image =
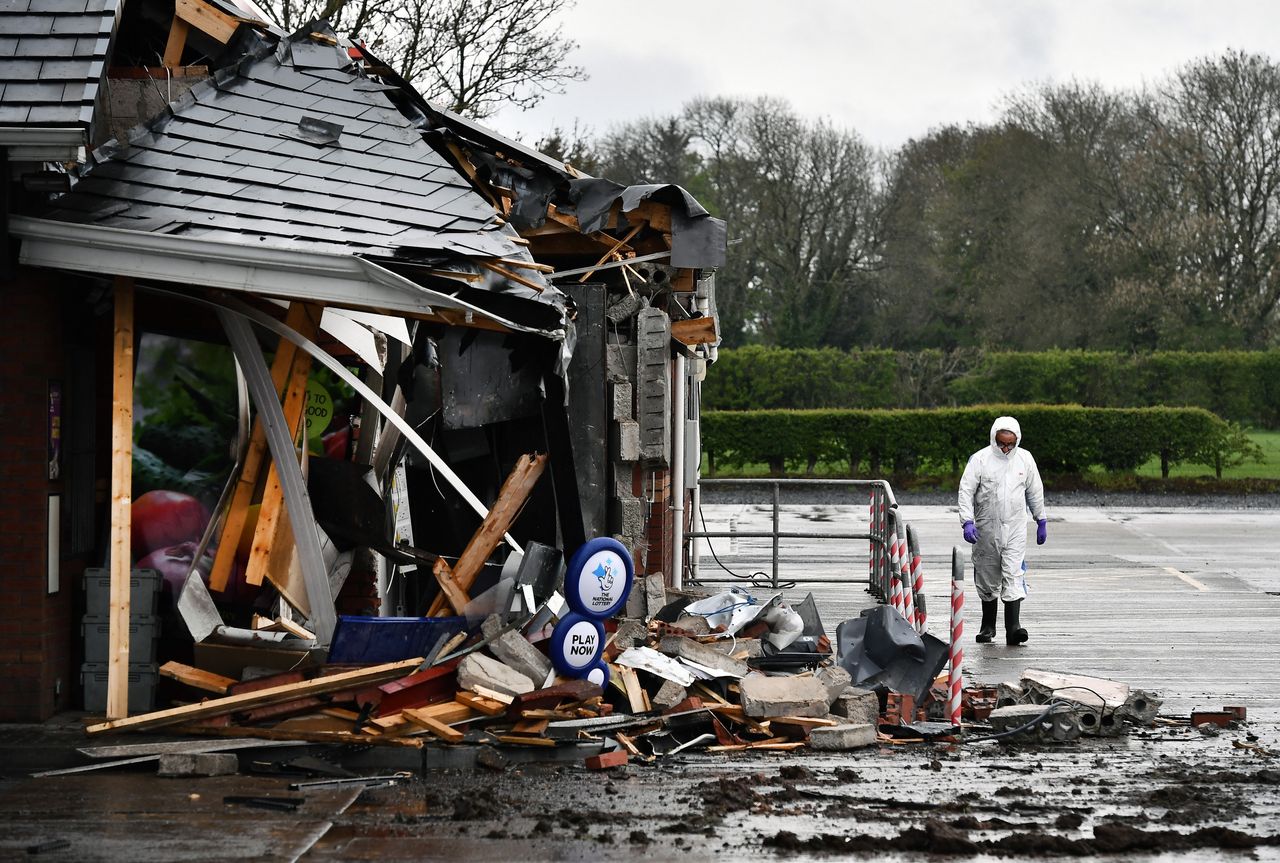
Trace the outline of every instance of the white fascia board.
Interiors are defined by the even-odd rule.
[[[83,129],[74,127],[0,127],[0,147],[7,148],[9,161],[13,163],[83,161],[85,157],[85,133]]]
[[[354,254],[245,245],[216,240],[15,216],[10,219],[10,232],[23,238],[19,261],[25,265],[192,285],[341,306],[412,315],[430,315],[437,309],[455,310],[517,330],[562,340],[564,330],[545,331],[516,324],[447,294],[426,288],[399,274]]]

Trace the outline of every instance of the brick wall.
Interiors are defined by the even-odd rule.
[[[76,703],[78,684],[76,624],[80,594],[81,561],[61,561],[61,590],[51,595],[46,590],[48,495],[64,491],[61,482],[47,479],[49,380],[65,381],[65,343],[68,321],[64,290],[57,277],[16,268],[14,280],[0,284],[0,296],[5,314],[4,341],[0,356],[0,416],[3,420],[5,454],[0,460],[0,721],[40,721]]]

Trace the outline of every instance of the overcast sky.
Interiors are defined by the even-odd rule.
[[[993,120],[1002,97],[1030,83],[1076,79],[1097,81],[1114,88],[1141,86],[1195,58],[1233,48],[1280,56],[1280,3],[1237,0],[939,0],[731,0],[645,0],[634,4],[581,0],[563,19],[565,33],[580,45],[573,58],[591,77],[525,113],[505,111],[487,120],[492,127],[533,144],[556,124],[569,130],[575,122],[597,135],[628,119],[672,114],[693,97],[773,95],[788,99],[801,114],[855,129],[871,144],[891,149],[940,125]]]

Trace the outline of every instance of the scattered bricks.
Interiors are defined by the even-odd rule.
[[[812,728],[809,733],[808,744],[812,749],[826,751],[845,751],[869,746],[875,743],[877,738],[876,725],[860,723]]]
[[[1235,714],[1225,710],[1223,711],[1194,711],[1191,715],[1190,722],[1193,727],[1208,724],[1223,727],[1228,727],[1230,723],[1236,719]]]
[[[828,714],[829,704],[825,684],[813,677],[769,677],[759,674],[750,674],[740,681],[741,704],[746,715],[758,719],[783,716],[824,717]]]
[[[886,724],[895,725],[911,724],[915,719],[915,700],[913,696],[891,692],[887,696],[883,719]]]
[[[160,755],[157,775],[165,777],[196,777],[229,775],[238,773],[238,757],[233,753],[180,753]]]
[[[1057,705],[1052,708],[1035,704],[1027,704],[996,708],[990,713],[989,721],[996,733],[1010,732],[1027,725],[1031,726],[1009,739],[1022,740],[1037,740],[1043,742],[1063,742],[1077,739],[1083,733],[1079,716],[1070,706]]]
[[[684,701],[688,696],[686,689],[675,681],[664,680],[662,685],[650,700],[653,708],[665,711]]]
[[[867,724],[874,725],[878,724],[880,711],[879,704],[879,699],[875,692],[869,690],[848,686],[832,704],[830,708],[832,715],[847,719],[856,724]]]
[[[1235,705],[1224,705],[1222,709],[1225,712],[1231,713],[1237,721],[1245,721],[1247,717],[1247,709],[1245,706]],[[1157,703],[1157,710],[1159,705]]]
[[[502,627],[500,620],[494,615],[484,621],[482,628],[484,635],[492,638],[488,646],[489,651],[503,663],[527,677],[535,684],[539,686],[546,682],[552,671],[552,665],[549,659],[516,631],[509,631],[493,637]]]
[[[644,580],[644,590],[646,610],[646,618],[652,620],[667,603],[665,584],[665,578],[661,572],[656,572],[647,576]]]
[[[462,659],[457,668],[458,685],[462,688],[477,692],[476,686],[507,695],[514,696],[533,691],[536,685],[528,677],[497,660],[478,653],[472,653]]]
[[[702,699],[696,696],[691,696],[663,711],[664,714],[680,713],[689,711],[703,709],[704,703]]]
[[[685,637],[670,636],[662,638],[658,646],[658,651],[667,655],[680,658],[741,678],[749,674],[751,670],[746,663],[728,656],[712,647]]]
[[[613,751],[587,757],[584,762],[587,768],[593,770],[603,770],[627,765],[629,758],[629,753],[624,749],[618,749]]]
[[[817,669],[814,676],[826,686],[828,691],[829,703],[834,703],[852,683],[851,675],[844,668],[837,666],[825,666]]]

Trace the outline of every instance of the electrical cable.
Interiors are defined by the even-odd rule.
[[[719,567],[731,576],[740,580],[747,581],[754,587],[758,589],[783,590],[789,590],[797,587],[797,582],[793,580],[779,582],[775,587],[769,574],[760,569],[748,575],[743,575],[732,570],[719,558],[709,537],[703,537],[706,541],[707,546]],[[705,516],[700,502],[698,509],[699,518],[705,531],[706,525]]]

